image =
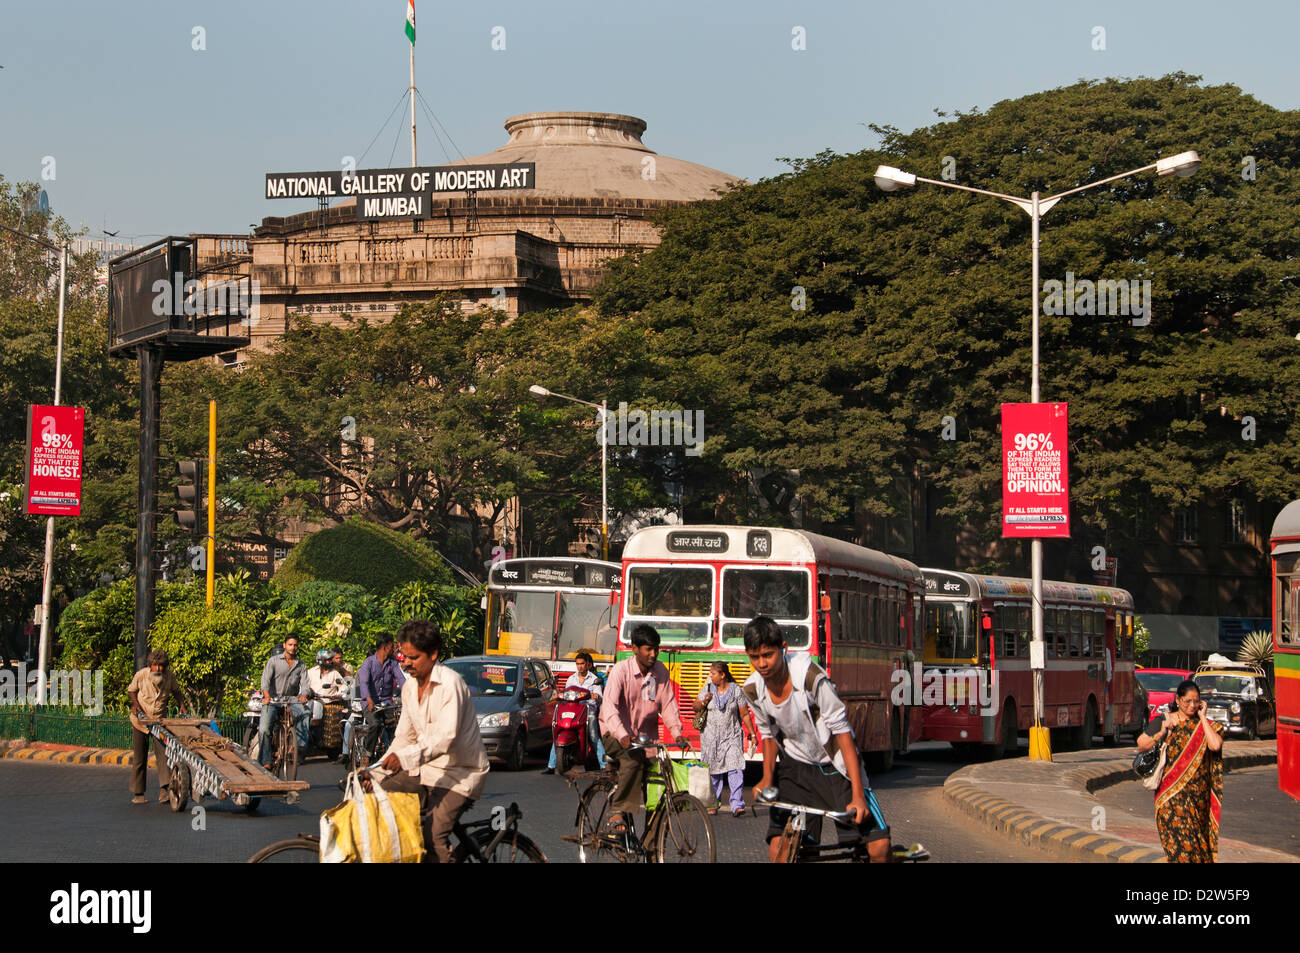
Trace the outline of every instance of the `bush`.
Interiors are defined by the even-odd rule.
[[[354,518],[340,525],[312,534],[294,547],[275,575],[275,580],[284,590],[293,590],[305,582],[323,580],[358,585],[381,597],[408,582],[423,581],[447,585],[452,582],[450,573],[439,556],[426,545],[405,534]]]
[[[187,601],[174,603],[159,614],[150,632],[150,647],[168,651],[171,667],[191,713],[212,716],[219,711],[229,681],[242,681],[253,663],[263,620],[262,612],[223,595],[217,598],[211,611],[206,605],[204,586],[195,585]]]

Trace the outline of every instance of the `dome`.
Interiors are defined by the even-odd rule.
[[[449,163],[453,165],[517,162],[535,162],[537,188],[517,191],[516,195],[595,198],[683,202],[717,198],[715,190],[726,191],[739,178],[711,168],[656,153],[646,147],[640,138],[646,127],[645,121],[629,115],[576,111],[551,111],[515,115],[504,122],[510,139],[491,153]]]

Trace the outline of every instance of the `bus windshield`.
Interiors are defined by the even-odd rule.
[[[787,641],[792,648],[806,648],[810,641],[810,575],[807,570],[728,567],[723,571],[722,586],[723,643],[730,645],[742,645],[744,624],[757,615],[766,615],[778,622]]]
[[[708,644],[711,640],[710,620],[713,614],[712,570],[705,568],[633,566],[628,571],[627,616],[652,622],[663,641]],[[623,640],[629,643],[631,630],[637,623],[629,621],[624,624]]]
[[[492,594],[487,650],[511,654],[550,658],[555,632],[555,615],[556,597],[554,592],[504,590]]]
[[[567,658],[585,649],[595,655],[610,657],[614,655],[616,630],[614,616],[616,606],[610,606],[610,597],[603,593],[584,593],[562,592],[560,596],[560,621],[557,650],[559,658]]]
[[[976,643],[970,607],[967,603],[945,602],[926,602],[925,657],[926,661],[955,660],[969,660],[976,657]]]

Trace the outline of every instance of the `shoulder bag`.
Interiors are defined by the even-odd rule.
[[[1166,764],[1166,746],[1164,742],[1160,742],[1155,747],[1144,752],[1139,752],[1134,758],[1132,768],[1141,780],[1144,787],[1151,790],[1157,790],[1161,783]]]

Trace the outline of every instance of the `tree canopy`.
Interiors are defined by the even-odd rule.
[[[1300,341],[1295,274],[1300,114],[1272,109],[1231,86],[1202,87],[1195,77],[1178,74],[1158,79],[1084,82],[957,115],[910,133],[879,127],[880,148],[794,161],[792,172],[662,216],[664,243],[641,256],[616,262],[596,295],[602,315],[636,317],[671,377],[656,384],[684,405],[705,408],[709,440],[693,487],[705,504],[735,485],[735,472],[763,466],[797,471],[797,493],[825,519],[835,521],[852,503],[870,513],[890,513],[896,478],[916,475],[940,491],[943,514],[990,540],[999,533],[999,404],[1030,399],[1030,218],[1008,203],[928,185],[888,195],[872,183],[877,164],[1017,196],[1064,191],[1195,148],[1203,162],[1194,178],[1137,175],[1062,200],[1043,220],[1041,278],[1151,281],[1150,324],[1115,315],[1042,317],[1042,400],[1069,402],[1073,516],[1103,533],[1132,518],[1140,498],[1175,506],[1239,491],[1279,503],[1300,494]],[[943,417],[955,418],[957,439],[943,440]]]

